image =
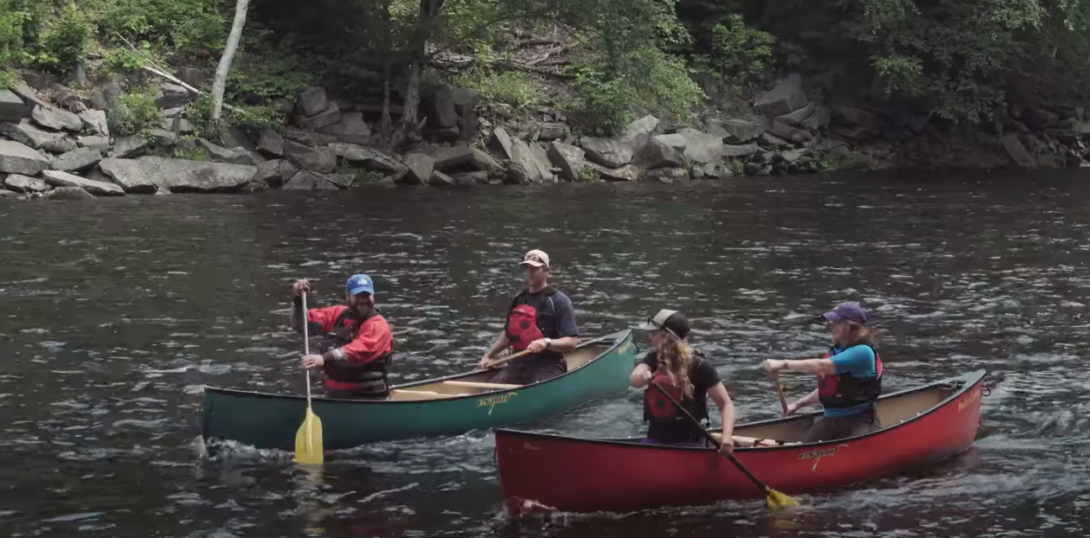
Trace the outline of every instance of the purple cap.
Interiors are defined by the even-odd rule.
[[[860,324],[865,324],[867,320],[865,312],[857,302],[844,302],[831,311],[825,313],[823,318],[834,322],[844,320],[854,321]]]

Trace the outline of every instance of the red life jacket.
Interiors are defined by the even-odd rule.
[[[524,351],[533,341],[544,338],[559,338],[559,332],[556,326],[556,311],[552,296],[558,292],[556,288],[550,286],[538,294],[531,295],[528,289],[524,290],[515,297],[509,311],[505,331],[508,340],[515,351]]]
[[[872,346],[868,346],[874,351],[876,376],[872,378],[856,378],[849,373],[824,375],[819,373],[818,386],[820,404],[826,408],[846,408],[865,403],[872,403],[877,400],[881,392],[881,387],[883,370],[881,361],[878,351]],[[827,358],[831,357],[835,346],[822,357]]]
[[[325,362],[322,369],[326,375],[325,384],[328,389],[343,391],[352,391],[363,397],[383,397],[389,394],[389,387],[387,377],[387,369],[391,362],[393,353],[391,352],[379,358],[361,365],[342,360]],[[332,349],[345,346],[353,341],[367,320],[350,317],[352,311],[346,307],[337,317],[333,324],[333,330],[323,336],[319,349],[323,354]]]
[[[699,429],[693,426],[677,409],[673,402],[653,386],[648,386],[644,393],[644,420],[651,424],[647,434],[661,436],[657,441],[666,443],[698,441],[704,439]],[[697,397],[697,391],[695,386],[693,396],[685,396],[678,377],[661,369],[657,369],[652,380],[658,383],[674,400],[678,402],[695,418],[702,423],[707,424],[709,419],[706,393],[701,393],[701,397]],[[690,368],[690,377],[698,368],[700,362],[706,360],[701,352],[694,350],[693,364]]]

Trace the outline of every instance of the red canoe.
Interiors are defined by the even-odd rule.
[[[719,501],[764,498],[764,494],[727,459],[710,448],[639,445],[639,439],[586,439],[497,428],[495,438],[502,493],[509,513],[515,517],[543,509],[573,512],[613,511],[618,512],[670,506],[703,505]],[[800,438],[820,412],[735,426],[736,458],[769,487],[790,494],[838,488],[940,461],[971,448],[979,425],[985,371],[976,371],[914,389],[883,395],[876,406],[884,428],[866,435],[833,441],[803,444],[791,440]]]

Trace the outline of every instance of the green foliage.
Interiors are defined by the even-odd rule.
[[[17,82],[17,75],[13,70],[22,52],[23,44],[23,27],[29,16],[27,12],[18,9],[18,3],[14,0],[0,0],[0,88],[12,88]]]
[[[229,125],[248,126],[258,128],[279,127],[284,124],[285,114],[277,105],[251,106],[236,104],[226,104],[221,112],[221,122],[217,125],[212,119],[212,102],[210,93],[202,93],[198,98],[187,105],[185,114],[187,119],[193,123],[201,137],[211,140],[219,140],[222,128]]]
[[[576,96],[572,104],[572,110],[586,126],[586,130],[591,134],[607,136],[615,132],[632,120],[629,103],[635,98],[630,88],[622,78],[612,78],[603,72],[591,67],[586,67],[579,70],[574,86]]]
[[[581,183],[588,183],[595,182],[599,180],[599,175],[597,171],[593,168],[589,166],[585,166],[580,172],[576,180]]]
[[[99,35],[105,40],[121,42],[114,33],[120,34],[130,41],[139,45],[145,43],[172,56],[196,59],[216,57],[224,47],[230,23],[217,0],[86,0],[87,4],[91,5]]]
[[[698,59],[723,79],[737,79],[741,82],[764,75],[772,63],[774,36],[766,32],[746,26],[740,14],[730,14],[724,23],[718,23],[713,26],[710,33],[711,51],[706,55],[698,55]]]
[[[64,71],[82,61],[85,57],[90,47],[94,29],[91,18],[74,3],[65,4],[58,17],[48,19],[41,31],[40,37],[27,60],[30,65],[52,71]]]
[[[336,172],[337,175],[350,178],[353,186],[360,186],[377,183],[386,177],[383,173],[358,166],[343,160],[338,166]]]
[[[164,117],[156,102],[156,95],[152,89],[139,89],[122,95],[118,106],[110,110],[108,114],[108,122],[111,133],[117,136],[131,136],[141,134],[145,134],[152,129],[160,127]]]
[[[535,104],[538,100],[538,91],[529,81],[525,73],[517,71],[507,71],[500,73],[495,73],[481,67],[476,67],[452,78],[452,83],[458,86],[474,89],[487,101],[495,103],[501,103],[518,110]]]
[[[827,171],[846,170],[869,170],[875,168],[876,164],[873,159],[866,155],[853,150],[850,150],[835,154],[825,159],[821,163],[822,169]]]

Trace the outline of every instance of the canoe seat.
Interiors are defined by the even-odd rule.
[[[467,387],[492,389],[495,390],[503,390],[514,389],[522,387],[524,385],[510,384],[504,384],[480,382],[464,381],[452,380],[443,381],[443,384],[448,385]]]
[[[796,442],[786,442],[784,441],[741,436],[731,436],[735,447],[771,447],[787,445],[800,444]],[[715,432],[711,434],[717,441],[721,441],[722,437],[721,433]]]
[[[470,394],[462,393],[456,394],[446,393],[442,393],[431,391],[425,391],[405,389],[395,389],[390,392],[392,399],[400,399],[396,397],[404,397],[404,399],[432,399],[447,398],[463,396],[467,396]]]

